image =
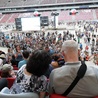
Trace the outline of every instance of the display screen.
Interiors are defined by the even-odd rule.
[[[32,30],[36,31],[40,30],[40,17],[32,17],[28,18],[21,18],[22,31],[27,31]]]

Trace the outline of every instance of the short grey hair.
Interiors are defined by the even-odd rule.
[[[73,40],[66,40],[68,41],[64,41],[62,47],[62,49],[60,49],[66,53],[69,49],[70,53],[71,51],[76,52],[78,52],[78,43]]]

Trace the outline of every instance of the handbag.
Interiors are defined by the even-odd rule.
[[[60,95],[61,94],[52,94],[51,93],[50,98],[69,98],[64,96],[67,96],[76,85],[79,81],[79,80],[83,78],[86,72],[87,68],[86,64],[84,63],[86,62],[81,62],[82,64],[79,69],[77,73],[77,75],[71,84],[64,93]]]

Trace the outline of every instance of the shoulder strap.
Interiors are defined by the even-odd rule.
[[[65,96],[67,96],[75,86],[81,78],[83,78],[86,72],[87,68],[86,64],[83,62],[81,62],[82,64],[79,69],[77,73],[77,76],[76,77],[68,88],[62,95]]]

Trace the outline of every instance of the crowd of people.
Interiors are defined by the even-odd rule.
[[[83,23],[85,22],[76,22],[79,26],[79,28],[83,26],[84,27],[84,31],[83,32],[79,29],[74,32],[76,33],[71,33],[71,31],[67,30],[66,30],[61,33],[58,32],[60,31],[56,31],[52,32],[52,31],[46,33],[45,31],[41,32],[28,33],[22,32],[24,33],[11,33],[0,36],[0,46],[3,47],[7,47],[8,49],[8,54],[4,53],[4,51],[0,50],[0,62],[1,78],[6,78],[11,77],[16,78],[15,81],[10,89],[10,93],[17,94],[17,93],[28,92],[33,92],[39,94],[40,98],[44,98],[47,91],[50,94],[55,93],[59,94],[63,94],[64,92],[69,86],[72,82],[76,75],[78,70],[81,65],[81,62],[85,62],[87,69],[85,76],[79,82],[76,86],[68,96],[69,97],[74,98],[88,98],[93,97],[98,95],[97,88],[97,80],[98,74],[97,76],[98,70],[98,66],[97,68],[98,62],[98,36],[94,32],[98,33],[97,32],[98,27],[98,23],[93,23],[93,27],[90,22]],[[15,66],[19,68],[17,72],[18,73],[14,72],[13,67]],[[5,86],[6,84],[6,79],[1,81],[5,81]],[[69,23],[70,26],[73,23]]]

